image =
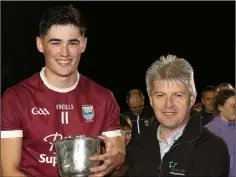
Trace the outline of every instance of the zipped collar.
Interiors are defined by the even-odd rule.
[[[177,142],[182,143],[186,142],[191,141],[201,136],[202,132],[201,119],[199,116],[192,116],[191,118],[190,116],[189,122],[188,122],[184,131],[182,135]]]
[[[182,136],[176,141],[179,143],[185,143],[193,140],[201,136],[202,132],[201,119],[199,116],[191,116],[184,130]],[[152,149],[156,149],[157,145],[159,148],[159,143],[157,139],[157,129],[159,125],[158,121],[155,121],[152,126],[148,129],[146,133],[143,134],[143,133],[139,135],[136,139],[136,142],[140,143],[145,147]]]

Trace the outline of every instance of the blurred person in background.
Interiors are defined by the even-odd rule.
[[[128,145],[131,140],[132,134],[132,123],[129,117],[121,114],[120,117],[120,127],[121,133],[124,137],[124,143],[125,147]]]
[[[152,108],[149,106],[145,106],[145,98],[142,92],[138,89],[133,89],[128,92],[126,97],[126,101],[129,107],[130,108],[126,111],[124,111],[123,115],[128,116],[130,119],[132,123],[132,138],[133,138],[138,134],[142,132],[142,131],[150,126],[151,126],[152,122],[154,119],[154,114]]]
[[[200,112],[196,111],[196,106],[195,108],[195,112],[192,113],[193,116],[197,116],[201,117],[201,122],[203,127],[204,126],[213,120],[213,102],[216,92],[216,88],[213,86],[208,86],[204,88],[201,94],[201,99],[202,107]]]
[[[120,117],[120,129],[122,134],[124,138],[124,144],[127,149],[127,147],[128,145],[131,140],[132,130],[132,124],[130,118],[127,116],[125,116],[121,114]],[[125,162],[121,167],[113,172],[110,176],[112,177],[116,177],[123,176],[127,170],[128,168],[127,164]]]
[[[236,114],[235,107],[235,98],[236,100],[235,94],[235,90],[231,89],[224,89],[220,91],[219,91],[216,96],[214,102],[214,115],[216,116],[213,121],[209,123],[206,127],[215,134],[223,138],[226,143],[227,143],[230,155],[230,172],[229,177],[235,177],[236,175],[236,119],[235,112]]]

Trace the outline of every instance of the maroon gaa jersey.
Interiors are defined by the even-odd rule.
[[[92,136],[105,135],[109,137],[120,136],[119,123],[119,107],[112,93],[108,90],[100,86],[82,75],[78,73],[78,79],[74,86],[68,89],[57,89],[47,83],[44,74],[44,67],[41,72],[35,74],[29,78],[6,90],[2,98],[1,133],[1,138],[12,138],[21,137],[23,141],[22,149],[22,153],[20,165],[20,171],[29,176],[54,177],[59,176],[58,168],[55,155],[55,149],[53,145],[53,141],[68,137],[83,135]]]

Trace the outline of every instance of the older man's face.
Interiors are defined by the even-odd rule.
[[[161,125],[170,130],[173,130],[178,128],[185,124],[188,120],[190,115],[190,110],[194,103],[196,98],[196,96],[191,96],[189,91],[185,84],[181,83],[182,82],[168,81],[163,80],[159,81],[155,81],[153,85],[153,87],[150,98],[150,102],[153,108],[156,117],[160,123]]]

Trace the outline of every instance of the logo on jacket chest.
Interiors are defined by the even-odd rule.
[[[84,120],[85,118],[87,122],[92,122],[95,114],[94,111],[93,105],[82,105],[82,113]]]
[[[150,122],[149,120],[144,120],[144,124],[145,126],[149,126]]]
[[[168,165],[168,167],[170,171],[169,173],[173,175],[180,176],[185,176],[186,174],[186,170],[183,169],[178,167],[178,163],[177,163],[174,161],[170,161]]]

